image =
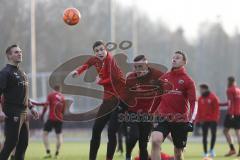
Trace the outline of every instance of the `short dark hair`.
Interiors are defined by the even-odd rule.
[[[179,54],[182,55],[184,61],[187,62],[187,58],[186,54],[182,51],[176,51],[175,54]]]
[[[92,48],[94,51],[94,48],[98,46],[103,45],[105,46],[105,42],[101,40],[96,41],[93,45]]]
[[[233,76],[229,76],[228,78],[228,82],[231,86],[235,81],[235,77]]]
[[[134,62],[137,62],[142,60],[146,60],[146,59],[145,55],[139,55],[134,58]]]
[[[60,85],[56,85],[52,88],[56,91],[60,91],[61,87]]]
[[[208,91],[209,87],[207,84],[201,84],[200,87],[202,89],[207,89]]]
[[[15,44],[12,45],[7,48],[5,53],[8,54],[10,54],[12,48],[19,47],[19,45]]]

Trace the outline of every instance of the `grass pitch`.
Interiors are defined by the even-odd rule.
[[[89,148],[89,143],[83,142],[64,142],[60,153],[59,160],[88,160]],[[42,160],[45,153],[43,145],[41,142],[31,142],[29,145],[26,155],[26,160]],[[201,160],[202,158],[202,145],[199,143],[188,143],[185,153],[185,160]],[[228,150],[228,145],[223,143],[217,143],[215,149],[215,153],[216,151],[217,157],[213,159],[216,160],[240,160],[240,159],[235,156],[233,156],[229,158],[225,158],[224,155]],[[97,160],[105,160],[106,150],[106,143],[102,143],[99,150]],[[163,147],[163,151],[170,154],[173,154],[173,149],[172,144],[168,143],[164,143]],[[124,155],[120,155],[120,153],[116,153],[114,159],[115,160],[125,160]],[[55,145],[51,143],[51,153],[54,154],[55,150]],[[138,152],[137,144],[133,152],[133,156],[136,156]],[[236,148],[239,148],[236,146],[235,144]],[[150,149],[150,144],[149,147]]]

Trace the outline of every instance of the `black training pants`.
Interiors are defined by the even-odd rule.
[[[16,147],[15,158],[17,160],[24,160],[26,150],[28,145],[29,133],[29,124],[27,120],[27,114],[22,114],[19,116],[8,116],[5,120],[5,129],[4,127],[5,135],[5,140],[3,148],[0,154],[0,160],[8,160],[9,157],[14,148]]]

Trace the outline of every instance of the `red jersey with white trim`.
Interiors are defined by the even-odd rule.
[[[47,99],[47,100],[49,107],[49,120],[58,121],[60,120],[61,121],[63,120],[63,116],[65,109],[66,105],[65,102],[65,98],[63,94],[59,92],[54,91],[50,93],[49,92]]]
[[[168,116],[166,117],[170,116],[171,117],[171,121],[175,121],[174,122],[179,120],[184,121],[188,121],[190,120],[193,113],[195,107],[196,97],[196,91],[194,82],[186,72],[184,67],[180,67],[182,68],[172,70],[169,72],[165,74],[160,78],[161,80],[172,84],[172,89],[167,92],[167,93],[162,95],[161,98],[161,102],[156,113],[163,117]]]
[[[119,90],[120,90],[124,87],[125,83],[125,80],[122,72],[118,66],[115,60],[111,55],[110,53],[107,53],[107,55],[105,59],[103,61],[98,58],[95,56],[93,56],[89,59],[81,66],[76,70],[78,74],[79,75],[92,66],[94,66],[96,69],[98,73],[100,80],[98,83],[98,84],[103,86],[104,88],[104,99],[108,99],[114,97],[112,96],[117,96],[119,95],[115,92]],[[113,80],[116,82],[118,82],[118,85],[114,86],[113,85]]]
[[[238,87],[234,85],[230,87],[227,90],[227,95],[229,103],[228,110],[228,114],[233,115],[240,115],[240,88],[238,88]]]
[[[200,96],[198,100],[198,109],[196,121],[199,122],[213,121],[218,122],[219,120],[220,115],[219,104],[219,100],[218,98],[214,93],[210,92],[208,96],[204,97],[205,96]]]
[[[127,78],[126,83],[126,89],[128,97],[127,103],[129,104],[128,111],[142,113],[154,113],[158,106],[160,102],[161,98],[162,87],[160,83],[159,79],[164,73],[158,70],[149,67],[149,72],[145,75],[141,77],[137,77],[136,73],[130,73]]]

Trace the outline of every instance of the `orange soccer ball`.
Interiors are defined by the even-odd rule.
[[[74,8],[68,8],[64,10],[63,17],[64,22],[69,25],[77,25],[75,24],[79,23],[80,19],[81,19],[81,15],[78,9]]]

